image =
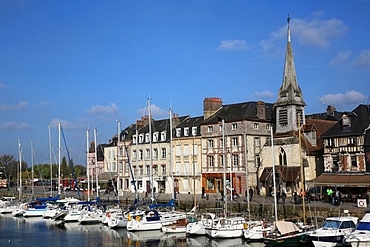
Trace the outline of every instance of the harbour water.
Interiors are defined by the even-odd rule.
[[[49,219],[35,218],[15,218],[11,215],[0,215],[0,246],[5,247],[28,247],[41,246],[46,247],[51,246],[55,247],[60,246],[66,247],[81,246],[101,246],[105,247],[124,246],[149,246],[153,247],[158,246],[210,246],[214,247],[219,246],[225,247],[238,246],[244,246],[263,247],[264,243],[246,243],[243,238],[220,240],[210,239],[204,236],[198,237],[186,237],[185,233],[179,234],[164,234],[160,231],[151,231],[129,232],[125,229],[112,229],[101,224],[93,225],[81,225],[77,223],[56,224],[55,222]]]

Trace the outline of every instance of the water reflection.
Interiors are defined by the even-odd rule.
[[[0,246],[4,246],[4,241],[12,240],[12,247],[17,246],[21,247],[28,246],[37,246],[42,239],[43,246],[100,246],[107,247],[130,246],[134,247],[138,246],[142,247],[149,246],[173,246],[186,247],[190,246],[209,247],[214,247],[218,246],[227,247],[243,246],[254,247],[264,247],[264,243],[247,243],[243,238],[227,239],[211,239],[205,236],[188,236],[184,233],[169,234],[165,234],[159,230],[130,232],[123,228],[113,229],[101,224],[91,225],[81,225],[78,223],[69,223],[61,224],[61,222],[56,222],[49,219],[35,218],[20,218],[0,216],[0,230],[7,236],[0,239]],[[18,236],[17,232],[22,232],[25,234]]]

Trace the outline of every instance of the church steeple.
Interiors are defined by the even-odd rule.
[[[304,112],[304,107],[306,104],[303,99],[302,92],[298,85],[292,50],[291,42],[290,29],[290,21],[291,19],[288,14],[287,42],[286,55],[285,60],[283,78],[282,85],[279,90],[277,102],[275,103],[276,113],[276,133],[284,133],[298,130],[298,126],[305,123]],[[298,119],[302,122],[298,125]]]

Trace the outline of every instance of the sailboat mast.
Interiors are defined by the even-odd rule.
[[[88,197],[88,201],[90,201],[90,173],[89,169],[90,171],[89,162],[89,130],[87,130],[86,137],[86,153],[87,151],[86,160],[87,176],[87,187]]]
[[[32,192],[31,198],[33,201],[34,197],[33,199],[34,187],[34,152],[33,143],[31,140],[31,178],[32,184],[31,186]],[[51,192],[52,190],[52,180],[50,180],[51,182]]]
[[[22,198],[22,153],[21,146],[19,138],[18,138],[19,154],[19,192],[18,190],[19,194],[19,200],[23,199]]]
[[[120,156],[121,152],[120,141],[121,123],[122,122],[118,121],[117,132],[117,170],[118,168],[117,175],[117,202],[119,202],[119,195],[120,191],[119,191],[121,186],[120,183],[120,173],[122,169],[121,168],[121,161]]]
[[[302,157],[302,150],[301,133],[301,124],[300,115],[298,115],[298,124],[299,136],[298,134],[299,142],[299,155],[300,161],[301,177],[302,199],[302,203],[303,215],[304,225],[306,225],[306,221],[305,206],[305,187],[304,178],[305,180],[304,173],[304,169]]]
[[[149,174],[151,189],[151,197],[154,198],[154,194],[153,185],[154,187],[153,180],[153,167],[152,150],[152,137],[151,116],[151,110],[150,99],[148,99],[149,118],[149,139],[150,145],[149,149],[150,163],[150,169]]]
[[[224,215],[226,218],[227,207],[227,203],[226,194],[227,196],[226,189],[226,170],[225,153],[225,121],[223,117],[222,120],[222,129],[223,147],[223,167],[224,165],[223,174],[223,190],[224,208]]]
[[[273,128],[271,125],[270,129],[271,135],[271,141],[272,159],[272,165],[273,177],[274,195],[274,203],[275,217],[275,221],[278,221],[277,210],[277,198],[276,183],[275,164],[274,159],[275,161],[274,151],[273,134]]]
[[[136,160],[136,168],[135,166],[136,173],[136,177],[135,181],[136,185],[136,192],[135,190],[137,202],[139,201],[139,197],[138,192],[139,187],[137,186],[139,186],[138,179],[139,174],[138,159],[138,141],[139,139],[137,126],[136,124],[136,132],[135,130],[136,138],[136,158],[135,156]]]
[[[250,201],[249,184],[249,172],[247,156],[247,136],[245,132],[244,134],[244,153],[245,161],[246,179],[246,183],[247,199],[246,197],[248,208],[248,219],[250,222]]]
[[[173,123],[172,118],[173,114],[172,112],[172,108],[170,108],[170,141],[170,170],[171,184],[170,188],[172,188],[172,192],[171,192],[173,200],[175,197],[175,190],[174,175],[173,177],[174,172],[172,158],[172,145],[173,137],[172,133]]]
[[[97,161],[98,163],[97,150],[97,132],[95,127],[94,129],[94,134],[95,150],[95,171],[96,187],[96,199],[100,198],[99,197],[99,193],[98,176],[98,168]]]
[[[49,142],[49,158],[50,174],[51,187],[50,194],[51,192],[51,197],[53,197],[53,180],[52,171],[53,173],[52,164],[52,152],[51,135],[51,129],[50,124],[48,124],[48,128]]]
[[[61,123],[59,123],[58,128],[58,195],[62,194],[61,193]]]

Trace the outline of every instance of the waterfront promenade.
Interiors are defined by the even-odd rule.
[[[321,201],[312,201],[306,205],[306,218],[313,215],[325,218],[329,215],[339,215],[346,209],[351,213],[361,218],[369,208],[368,204],[366,208],[361,208],[354,202],[345,202],[337,206],[331,204]],[[273,215],[274,209],[273,197],[260,196],[255,195],[250,203],[250,210],[251,214],[256,216],[261,215]],[[200,193],[196,195],[196,203],[200,211],[204,211],[211,208],[223,208],[224,204],[219,193],[214,194],[208,194],[208,198],[202,198]],[[123,207],[130,204],[135,200],[135,193],[125,192],[118,197],[112,192],[107,194],[100,190],[99,197],[105,203],[114,203],[118,198]],[[278,203],[278,212],[286,218],[288,215],[303,216],[302,204],[293,204],[292,197],[287,197],[284,205]],[[194,194],[176,194],[176,206],[178,210],[190,211],[194,205]],[[248,205],[245,196],[241,196],[231,201],[228,198],[228,211],[234,213],[244,213],[248,211]],[[47,197],[51,195],[51,192],[42,186],[35,186],[34,191],[35,197]],[[13,196],[18,199],[18,193],[17,188],[13,187],[9,189],[5,188],[0,189],[0,198],[3,196]],[[156,193],[155,196],[158,203],[166,203],[172,198],[172,194],[162,193]],[[78,198],[78,193],[75,191],[63,191],[61,197],[74,197]],[[29,198],[31,195],[31,188],[22,189],[23,198]],[[87,194],[80,192],[80,196],[81,200],[87,200]],[[140,200],[148,200],[144,193],[139,193]],[[89,196],[92,201],[97,197],[95,193]],[[58,193],[53,190],[53,197]]]

